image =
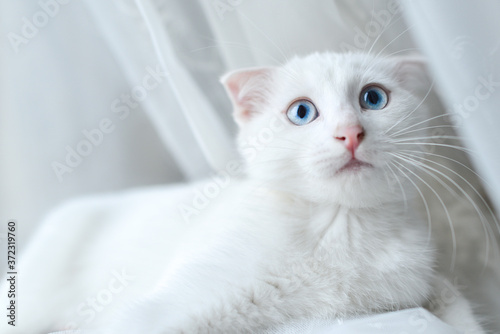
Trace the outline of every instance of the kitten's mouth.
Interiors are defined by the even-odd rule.
[[[373,168],[373,165],[370,164],[359,160],[355,158],[352,158],[351,160],[342,167],[335,173],[340,173],[348,171],[354,171],[356,172],[362,169],[367,168]]]

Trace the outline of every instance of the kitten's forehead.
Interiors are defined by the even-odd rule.
[[[316,53],[303,58],[295,58],[283,66],[283,70],[287,73],[290,79],[298,78],[318,84],[328,84],[338,88],[345,87],[347,83],[381,79],[388,76],[389,72],[386,66],[382,66],[384,62],[384,58],[378,58],[364,54],[355,54]]]

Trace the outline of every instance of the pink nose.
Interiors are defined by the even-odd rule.
[[[343,141],[347,149],[352,152],[353,156],[355,151],[360,144],[363,139],[365,134],[364,130],[361,126],[357,125],[356,126],[352,126],[340,128],[335,137],[338,141]]]

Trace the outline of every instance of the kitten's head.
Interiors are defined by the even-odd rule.
[[[425,118],[424,95],[429,87],[423,63],[418,57],[375,57],[363,54],[346,54],[324,53],[291,60],[283,66],[239,70],[227,74],[222,80],[233,103],[235,119],[240,127],[239,148],[247,163],[247,171],[249,176],[309,200],[320,202],[334,202],[351,207],[362,207],[376,205],[381,202],[394,200],[402,195],[391,169],[404,168],[396,164],[393,154],[397,154],[400,149],[410,149],[393,141],[405,138],[403,129]]]

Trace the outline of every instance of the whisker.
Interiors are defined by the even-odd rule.
[[[397,36],[382,48],[382,49],[377,55],[374,59],[370,60],[371,63],[369,65],[367,69],[368,70],[369,70],[375,66],[375,61],[379,61],[378,60],[387,58],[395,54],[413,49],[415,49],[416,48],[411,48],[403,50],[400,50],[385,56],[381,57],[380,56],[381,53],[391,44],[409,29],[408,27],[406,30],[402,32],[399,36]],[[400,20],[401,20],[403,16],[401,14],[397,19],[393,21],[393,17],[392,15],[388,23],[378,35],[375,39],[367,53],[370,54],[378,41],[386,30],[391,27]],[[364,60],[362,64],[362,68],[366,65],[366,60]]]
[[[432,126],[416,129],[404,132],[399,134],[395,136],[390,135],[392,136],[389,137],[397,137],[408,134],[409,133],[426,130],[437,128],[454,128],[457,126],[451,125],[438,125],[436,126]]]
[[[473,151],[460,146],[446,144],[427,142],[419,142],[413,143],[401,142],[397,142],[393,144],[400,145],[427,145],[434,146],[447,147],[455,149],[468,153],[472,155],[476,155],[475,154]]]
[[[390,171],[391,171],[399,185],[400,189],[402,193],[405,209],[407,212],[408,204],[406,193],[402,184],[394,171],[386,161],[386,165]],[[388,179],[388,183],[390,183],[389,181]],[[387,175],[386,176],[387,178]]]
[[[500,234],[500,225],[493,211],[485,199],[480,193],[468,180],[458,173],[452,169],[442,164],[437,162],[423,157],[419,157],[415,155],[406,153],[401,154],[407,155],[421,159],[429,162],[439,166],[449,171],[458,177],[466,183],[476,194],[487,209],[489,213],[493,219],[497,228]],[[461,190],[464,194],[469,199],[476,209],[478,211],[474,201],[470,198],[468,194],[454,181],[446,175],[444,174],[442,175],[457,187],[457,188]],[[422,163],[423,167],[433,168],[427,165]],[[436,172],[442,174],[442,173],[436,170]],[[475,172],[473,173],[478,175]],[[473,172],[472,170],[468,168],[470,170]]]
[[[428,230],[427,243],[429,244],[431,240],[432,226],[432,220],[428,203],[425,197],[420,189],[416,183],[405,173],[397,166],[392,161],[391,163],[391,164],[410,181],[417,191],[422,199],[426,210],[428,222]]]
[[[456,237],[454,228],[451,219],[450,215],[447,208],[442,199],[433,187],[431,187],[428,183],[415,173],[401,163],[397,161],[393,162],[398,164],[403,168],[404,168],[418,179],[430,189],[435,195],[436,196],[443,207],[444,210],[447,217],[451,232],[452,236],[453,252],[452,254],[451,265],[450,269],[453,273],[454,269],[456,260]]]
[[[399,34],[388,43],[387,43],[385,47],[380,50],[376,55],[375,58],[379,57],[382,52],[390,45],[394,42],[404,34],[410,30],[414,26],[410,26],[407,28]]]
[[[400,15],[397,19],[392,22],[391,22],[393,19],[393,17],[390,18],[389,22],[375,39],[367,53],[370,55],[374,47],[385,31],[397,22],[402,19],[402,15]],[[387,45],[385,46],[383,50],[391,43],[394,41],[392,41]],[[364,62],[363,65],[364,67]],[[397,36],[396,38],[398,38]],[[373,16],[373,13],[372,14]]]
[[[445,114],[438,115],[416,123],[409,126],[403,129],[401,129],[389,135],[391,136],[391,137],[396,135],[413,127],[433,120],[442,117],[450,116],[455,115],[452,113],[443,113]],[[386,133],[388,132],[387,130]]]
[[[401,159],[406,159],[407,162],[412,163],[415,167],[419,167],[418,165],[419,161],[408,156],[401,154],[402,153],[398,154],[397,153],[392,155],[399,157]],[[459,195],[456,191],[443,181],[440,179],[436,180],[447,190],[456,197],[459,197]]]
[[[392,56],[397,54],[402,53],[409,51],[416,51],[420,49],[416,48],[405,48],[407,49],[402,49],[391,53],[384,56],[381,58],[388,58]]]
[[[390,23],[386,25],[374,41],[371,46],[367,53],[370,54],[371,54],[373,48],[376,44],[385,31],[397,22],[404,16],[400,15],[397,19],[392,22],[391,22],[393,18],[392,16],[389,21]],[[382,50],[382,51],[385,50],[386,47],[391,44],[394,40],[393,40],[385,46]],[[394,39],[396,39],[400,36],[398,36]],[[405,31],[402,33],[403,34]]]
[[[425,152],[426,155],[430,155],[438,157],[443,158],[456,163],[465,168],[472,173],[481,180],[481,181],[486,182],[479,174],[469,167],[463,163],[459,162],[459,161],[443,155],[429,152]],[[421,151],[411,150],[401,150],[400,152],[418,153],[422,153]]]
[[[416,140],[435,139],[445,139],[458,140],[462,141],[464,139],[458,136],[442,135],[436,135],[434,136],[414,137],[407,138],[403,138],[396,140],[390,140],[390,142],[395,143],[406,141]]]
[[[452,179],[448,176],[440,171],[423,163],[420,162],[413,158],[407,157],[407,158],[412,160],[415,164],[415,166],[419,168],[434,178],[449,190],[449,186],[445,185],[443,181],[425,169],[426,168],[440,175],[446,179],[462,192],[462,193],[468,200],[473,206],[481,221],[483,229],[485,233],[486,241],[485,250],[486,254],[486,261],[487,260],[489,256],[490,250],[490,234],[494,234],[486,220],[486,218],[475,202],[465,190]],[[435,163],[452,172],[466,182],[483,201],[489,209],[489,207],[482,197],[472,185],[464,178],[447,167],[438,163]],[[483,272],[486,267],[486,262],[483,267]],[[433,161],[423,158],[426,160],[432,162]]]

